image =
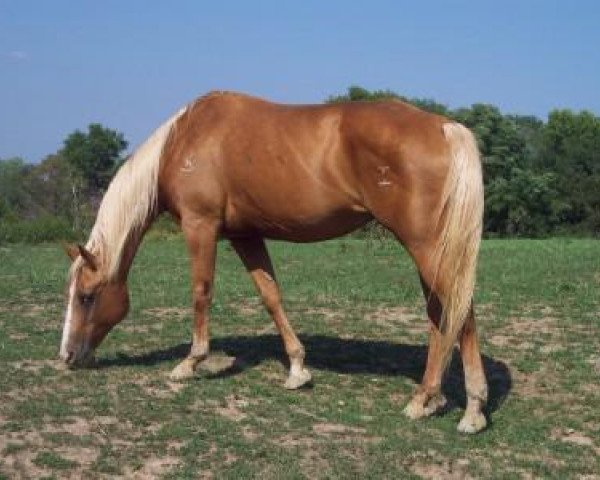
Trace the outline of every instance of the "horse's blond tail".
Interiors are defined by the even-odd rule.
[[[440,354],[443,368],[448,365],[454,345],[460,332],[464,325],[472,305],[476,273],[476,267],[482,232],[484,197],[481,163],[475,138],[467,128],[457,123],[448,123],[443,125],[443,133],[450,147],[451,160],[443,192],[438,230],[439,234],[434,255],[435,274],[434,289],[442,305],[442,315],[440,327],[442,334]]]

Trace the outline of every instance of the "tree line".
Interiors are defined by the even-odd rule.
[[[452,109],[431,99],[407,98],[388,90],[371,91],[354,85],[343,94],[329,97],[325,102],[358,101],[374,101],[389,98],[401,99],[428,111],[444,115],[469,127],[477,138],[483,162],[486,201],[484,227],[486,236],[511,236],[534,237],[553,235],[587,235],[600,236],[600,118],[588,111],[575,112],[568,109],[552,110],[546,122],[532,115],[506,115],[490,104],[475,104],[467,108]],[[83,237],[92,225],[99,202],[113,174],[125,159],[124,153],[128,145],[123,134],[99,124],[90,124],[85,132],[77,130],[69,135],[58,152],[50,154],[38,164],[30,164],[19,158],[0,160],[0,242],[19,241],[39,241]]]

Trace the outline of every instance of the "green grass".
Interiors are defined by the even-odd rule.
[[[465,403],[460,362],[456,357],[443,386],[451,404],[445,414],[413,423],[400,413],[423,372],[426,355],[426,322],[417,276],[408,256],[393,242],[348,239],[311,245],[269,244],[290,318],[304,342],[315,386],[294,393],[283,389],[287,364],[279,339],[240,262],[226,243],[220,244],[216,291],[211,320],[212,350],[215,356],[236,356],[234,366],[217,374],[203,371],[193,381],[175,385],[166,376],[187,351],[191,328],[189,268],[183,243],[179,237],[148,238],[140,251],[130,278],[132,309],[128,318],[112,332],[99,349],[97,369],[65,372],[55,363],[62,327],[64,283],[68,262],[58,245],[8,245],[0,248],[0,477],[106,478],[115,476],[151,478],[385,478],[466,476],[516,478],[524,476],[564,478],[598,474],[600,465],[600,242],[592,240],[490,240],[483,243],[476,299],[484,362],[490,385],[489,428],[477,436],[459,435],[455,429]]]

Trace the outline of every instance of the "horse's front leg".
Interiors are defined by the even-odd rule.
[[[289,376],[284,385],[287,389],[296,389],[310,382],[311,378],[310,372],[304,366],[305,351],[288,320],[282,305],[281,298],[273,267],[263,239],[259,238],[249,238],[232,240],[232,245],[240,257],[251,276],[266,308],[271,316],[280,334],[290,361],[290,369]]]
[[[192,346],[189,354],[170,374],[171,380],[183,380],[193,376],[199,363],[208,357],[209,349],[208,314],[213,292],[213,288],[216,248],[219,227],[216,223],[200,219],[182,220],[182,227],[191,259],[193,290],[194,322],[192,336]]]

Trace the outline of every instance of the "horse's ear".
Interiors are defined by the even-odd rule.
[[[77,245],[71,244],[63,243],[63,248],[67,256],[73,261],[80,255],[80,253]]]
[[[83,246],[80,244],[78,244],[77,247],[79,255],[83,258],[87,265],[91,270],[96,271],[97,269],[97,262],[96,257]]]

